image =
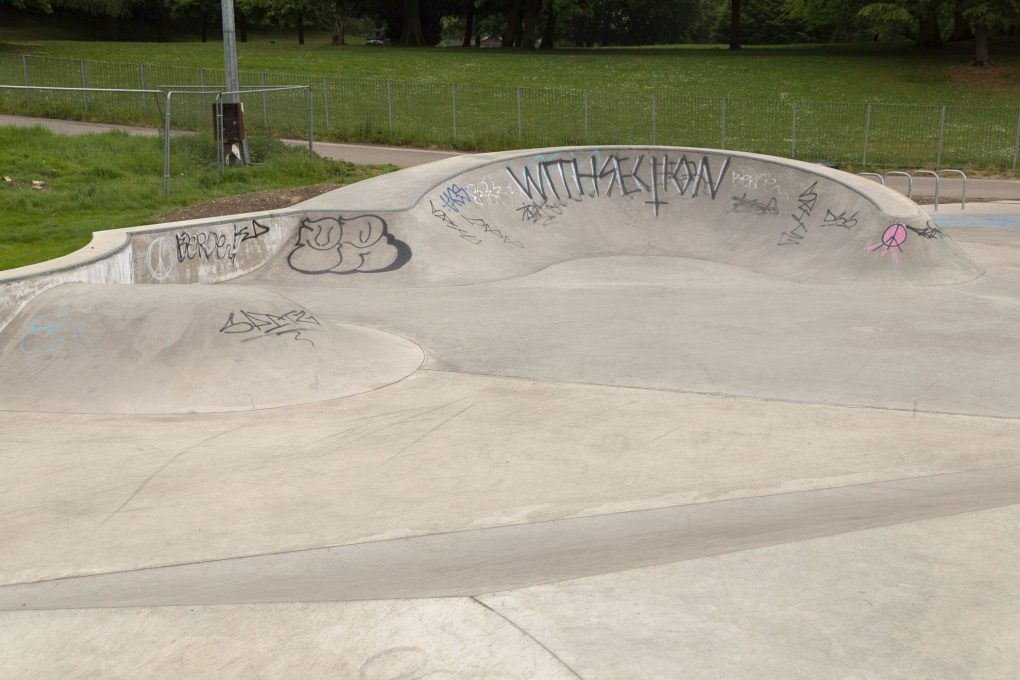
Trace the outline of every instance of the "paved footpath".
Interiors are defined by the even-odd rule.
[[[464,154],[463,152],[375,145],[314,142],[314,151],[324,157],[361,164],[379,164],[388,163],[401,167],[409,167]],[[83,134],[119,130],[138,135],[153,136],[158,135],[158,131],[152,128],[4,115],[0,115],[0,126],[41,126],[61,134]],[[969,179],[967,185],[967,201],[981,201],[1020,200],[1020,180],[986,179]],[[963,184],[959,178],[946,177],[940,180],[940,194],[942,203],[959,203]],[[913,178],[913,195],[923,200],[934,196],[934,180],[926,177]],[[907,188],[907,180],[901,177],[892,177],[887,180],[888,185],[905,193]],[[286,143],[293,145],[305,145],[307,140],[285,139]]]

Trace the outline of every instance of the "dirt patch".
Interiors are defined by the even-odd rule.
[[[222,197],[196,204],[183,207],[156,217],[159,222],[171,222],[285,208],[343,186],[338,184],[318,184],[306,186],[261,191]]]
[[[984,67],[968,65],[961,65],[950,68],[950,75],[953,83],[977,90],[992,92],[1008,92],[1015,91],[1020,83],[1020,69],[1011,65],[995,65]]]

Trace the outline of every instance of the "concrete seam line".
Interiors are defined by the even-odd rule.
[[[495,373],[472,372],[441,368],[422,368],[418,372],[444,373],[554,384],[575,385],[678,394],[688,394],[698,396],[725,399],[771,402],[807,406],[868,410],[901,413],[1015,421],[1020,423],[1020,418],[1012,416],[932,410],[919,410],[915,408],[880,406],[858,404],[804,400],[720,392],[716,392],[641,386],[637,385],[618,385],[594,382],[581,382],[554,378],[519,376]]]
[[[471,595],[470,599],[480,606],[489,611],[510,625],[517,630],[523,635],[534,642],[554,658],[578,680],[583,680],[582,676],[551,649],[536,637],[510,618],[476,597]]]

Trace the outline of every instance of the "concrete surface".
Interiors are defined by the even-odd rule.
[[[1020,233],[1015,202],[929,214],[894,193],[824,169],[733,153],[683,150],[712,164],[715,195],[690,196],[635,169],[608,195],[609,178],[566,201],[529,199],[508,175],[554,163],[542,189],[564,189],[563,159],[589,159],[593,149],[570,149],[453,158],[334,192],[287,212],[123,230],[59,265],[0,276],[0,287],[27,300],[0,334],[0,678],[722,678],[1013,678],[1020,663],[1017,635],[1020,403],[1016,395],[1020,289]],[[294,310],[313,315],[322,328],[298,336],[280,323]],[[222,328],[261,333],[267,322],[283,333],[235,346]],[[94,261],[104,249],[118,264],[105,279]],[[796,244],[780,245],[798,215],[806,223]],[[653,205],[652,186],[669,188],[669,205]],[[87,283],[68,284],[76,267],[91,267]],[[648,149],[603,149],[605,156],[649,153]],[[962,225],[991,217],[997,225],[973,229]],[[802,211],[810,187],[818,210]]]

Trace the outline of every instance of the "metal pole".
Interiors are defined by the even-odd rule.
[[[791,158],[796,159],[796,140],[797,118],[796,102],[792,102],[791,106],[792,110],[792,125],[791,148]]]
[[[307,126],[308,136],[308,155],[310,158],[313,154],[313,107],[310,87],[305,87],[306,99]]]
[[[80,67],[82,88],[87,88],[88,86],[87,80],[86,65],[84,60],[80,60]],[[88,90],[83,90],[83,107],[87,110],[89,106],[88,94]]]
[[[264,128],[269,128],[268,119],[267,93],[263,91],[261,96],[262,104],[262,115]],[[267,86],[267,78],[265,73],[260,73],[260,85],[264,90]]]
[[[218,169],[221,175],[224,173],[225,160],[224,155],[223,115],[222,104],[222,99],[223,93],[217,93],[215,101],[216,119],[216,135],[218,150]]]
[[[589,135],[589,92],[585,89],[583,93],[584,115],[584,139],[585,143],[588,143]]]
[[[652,136],[652,144],[655,145],[657,140],[656,118],[657,110],[657,95],[653,93],[651,101],[651,114]]]
[[[868,102],[866,109],[866,114],[864,134],[864,141],[862,163],[862,168],[867,166],[868,147],[870,127],[870,121],[872,108],[872,104]]]
[[[29,70],[28,59],[29,59],[28,55],[22,55],[22,61],[24,78],[26,106],[30,106],[31,102],[31,93],[29,89],[30,85]],[[1014,162],[1014,170],[1015,168],[1015,160]]]
[[[939,133],[937,154],[936,167],[937,168],[941,167],[944,135],[944,128],[946,113],[946,106],[942,105],[940,112]]]
[[[387,99],[388,121],[389,132],[392,138],[393,132],[393,109],[392,86],[392,80],[387,80]]]
[[[457,138],[456,93],[456,84],[451,84],[452,104],[452,120],[453,142],[456,143]]]
[[[521,88],[517,88],[516,93],[517,112],[518,134],[520,140],[523,136],[522,109],[522,95]]]
[[[166,95],[166,103],[164,113],[164,129],[163,188],[163,196],[169,196],[170,192],[170,113],[171,97],[173,93],[168,91]]]
[[[140,89],[145,90],[147,89],[146,85],[145,68],[144,63],[139,66]],[[142,98],[142,104],[143,110],[147,108],[147,95],[143,93],[141,96]]]
[[[727,100],[724,96],[722,99],[721,118],[721,148],[724,149],[726,148],[726,114]]]
[[[207,104],[206,83],[205,68],[200,68],[199,70],[201,91],[202,95],[202,107],[204,111]]]
[[[237,64],[234,7],[234,0],[221,0],[223,36],[225,91],[238,92],[240,88]],[[239,102],[238,94],[228,95],[227,102]]]
[[[329,96],[328,78],[324,77],[323,80],[323,92],[324,114],[324,126],[327,133],[330,127]]]

